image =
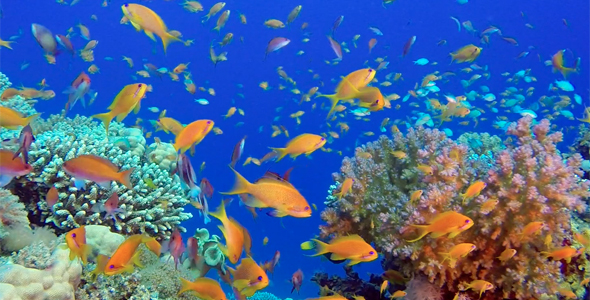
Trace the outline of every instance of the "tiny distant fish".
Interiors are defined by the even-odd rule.
[[[377,35],[382,36],[383,34],[380,30],[379,28],[375,27],[369,27],[369,28],[373,33]]]
[[[25,61],[25,62],[22,63],[20,69],[23,70],[27,69],[30,65],[30,63]]]
[[[342,15],[338,17],[335,21],[333,25],[332,32],[332,36],[334,36],[336,30],[341,24],[344,18],[344,16]]]

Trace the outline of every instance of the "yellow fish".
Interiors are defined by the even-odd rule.
[[[170,42],[183,42],[182,40],[170,34],[164,22],[160,16],[150,9],[142,5],[130,3],[126,3],[121,7],[123,12],[124,16],[128,18],[132,25],[137,31],[144,30],[145,34],[153,40],[156,41],[154,34],[158,36],[162,39],[164,50],[165,53]]]
[[[103,122],[108,136],[109,125],[113,118],[117,117],[116,121],[120,122],[133,110],[136,115],[139,111],[140,107],[140,100],[144,97],[149,85],[142,83],[138,83],[136,84],[131,84],[124,87],[117,95],[110,106],[108,108],[110,111],[106,113],[98,114],[90,117],[99,119]]]

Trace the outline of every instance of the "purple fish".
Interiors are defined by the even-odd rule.
[[[290,40],[286,38],[282,37],[275,37],[269,42],[267,46],[264,61],[269,53],[277,51],[282,48],[286,46],[290,43]]]
[[[334,36],[336,30],[341,24],[344,18],[344,16],[342,15],[338,17],[335,21],[333,25],[332,32],[332,36]]]
[[[245,136],[236,144],[232,153],[231,159],[231,163],[230,164],[232,168],[235,168],[235,165],[242,155],[244,150],[246,136]]]
[[[68,51],[73,57],[75,54],[75,50],[73,45],[69,38],[63,35],[59,34],[58,33],[55,37],[58,43]]]
[[[199,187],[197,186],[196,181],[196,174],[192,165],[189,158],[184,154],[179,154],[177,158],[177,164],[176,168],[172,171],[171,175],[178,174],[182,182],[191,190],[190,195],[193,198],[197,198],[201,191]]]
[[[31,145],[35,139],[32,132],[32,129],[28,123],[21,131],[19,137],[19,148],[14,155],[13,158],[14,159],[16,158],[22,153],[25,163],[28,164],[28,154]]]
[[[33,23],[31,27],[32,29],[32,33],[38,43],[43,49],[47,53],[54,55],[58,54],[57,47],[57,42],[54,36],[51,31],[42,25]]]

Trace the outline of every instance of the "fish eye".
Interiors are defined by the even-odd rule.
[[[470,220],[466,219],[465,222],[466,223],[470,223]]]
[[[109,269],[113,269],[114,267],[114,265],[110,265],[109,268]]]
[[[307,206],[303,209],[306,211],[309,210],[309,206]]]
[[[326,139],[322,137],[321,140],[322,141],[324,141]]]
[[[74,238],[76,237],[76,234],[74,233],[73,232],[71,236]]]
[[[142,84],[137,84],[139,85],[137,86],[141,88],[142,86]]]
[[[369,254],[369,255],[373,255],[376,253],[374,251],[370,251]]]
[[[258,279],[260,281],[262,281],[262,276],[259,276]]]
[[[211,121],[207,121],[207,124],[211,124]]]
[[[127,6],[130,4],[126,3],[124,5],[125,7],[129,7]]]

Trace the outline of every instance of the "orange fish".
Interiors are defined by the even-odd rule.
[[[214,126],[214,122],[211,120],[198,120],[189,124],[182,129],[176,136],[174,147],[178,152],[179,150],[181,154],[185,152],[194,145],[198,145],[207,135],[211,131]]]
[[[543,222],[534,221],[536,222],[531,222],[526,225],[523,229],[520,240],[522,241],[525,237],[527,237],[538,234],[544,226]]]
[[[465,290],[467,290],[472,289],[476,291],[479,291],[479,298],[481,298],[481,296],[485,291],[494,289],[494,285],[491,283],[484,280],[475,280],[470,283],[467,286]]]
[[[455,61],[459,63],[468,62],[473,62],[480,55],[482,48],[480,48],[472,44],[469,45],[465,46],[454,52],[450,53],[450,54],[452,58],[451,64],[454,60]]]
[[[485,182],[481,181],[476,181],[476,182],[470,185],[467,189],[465,193],[460,195],[463,199],[463,203],[464,205],[465,201],[475,197],[479,196],[480,192],[487,186]]]
[[[248,182],[244,177],[235,170],[231,168],[237,178],[231,191],[223,193],[227,195],[248,194],[252,196],[242,198],[243,203],[250,207],[263,208],[270,207],[276,209],[268,214],[275,217],[282,217],[287,215],[300,218],[311,217],[311,210],[307,201],[292,184],[282,178],[278,178],[270,176],[266,176],[253,183]]]
[[[552,60],[553,72],[555,72],[559,71],[563,76],[566,80],[570,73],[577,72],[577,68],[569,68],[564,66],[564,63],[563,54],[566,50],[559,50],[557,53],[552,56]]]
[[[97,114],[90,117],[99,119],[103,122],[108,136],[109,125],[113,118],[120,122],[133,110],[136,115],[139,111],[140,107],[140,102],[144,97],[148,89],[148,85],[143,83],[139,83],[135,84],[131,84],[124,87],[117,95],[110,106],[107,109],[111,110],[107,113]]]
[[[126,272],[132,273],[134,269],[133,265],[142,266],[139,262],[140,253],[137,249],[141,243],[145,244],[148,249],[157,255],[160,256],[161,246],[154,238],[137,234],[138,235],[133,235],[128,238],[120,245],[112,256],[108,261],[105,267],[104,272],[105,275],[109,276]]]
[[[315,249],[316,253],[312,256],[322,255],[326,253],[331,253],[331,260],[350,260],[347,266],[351,266],[363,262],[369,262],[378,258],[378,255],[374,248],[363,240],[363,238],[358,235],[341,236],[334,239],[328,244],[325,243],[316,239],[311,239],[313,240],[301,244],[301,249],[306,250]]]
[[[376,74],[376,70],[369,68],[365,68],[353,72],[344,77],[338,85],[336,89],[336,94],[328,95],[320,95],[317,97],[325,97],[331,100],[331,108],[328,114],[327,118],[329,118],[334,112],[337,105],[339,101],[343,100],[347,100],[356,98],[356,94],[358,91],[360,89],[367,86],[374,78]]]
[[[158,128],[156,128],[156,132],[162,130],[166,133],[173,133],[174,135],[178,135],[178,134],[184,127],[180,122],[172,118],[166,117],[161,117],[155,123]]]
[[[421,234],[416,238],[406,242],[414,242],[419,240],[430,233],[432,233],[432,238],[437,238],[447,234],[449,234],[449,238],[453,238],[462,232],[472,227],[474,224],[473,220],[468,217],[453,211],[448,211],[438,215],[427,225],[409,225],[420,230]]]
[[[178,295],[188,291],[192,291],[198,298],[205,300],[227,300],[226,296],[219,283],[212,279],[204,277],[200,277],[202,278],[197,278],[193,283],[183,278],[180,278],[181,282],[181,288]]]
[[[450,265],[453,269],[454,268],[456,264],[456,262],[459,258],[467,256],[470,253],[476,249],[476,245],[469,243],[461,243],[454,246],[450,249],[448,253],[439,252],[441,253],[438,253],[444,257],[444,258],[441,264],[446,260],[450,260]]]
[[[87,264],[87,257],[91,250],[88,244],[86,244],[85,227],[81,225],[81,227],[74,229],[70,231],[66,234],[66,244],[70,251],[70,255],[69,256],[70,260],[74,260],[77,256],[81,260],[83,264]]]
[[[164,50],[165,53],[170,42],[184,42],[180,39],[170,34],[164,22],[159,15],[150,9],[142,5],[130,3],[126,3],[121,7],[124,15],[131,23],[134,28],[138,31],[143,29],[146,35],[155,41],[154,33],[162,39]]]
[[[517,250],[508,248],[507,249],[503,251],[500,255],[500,256],[496,257],[501,261],[504,262],[508,260],[514,256],[517,252]]]
[[[48,207],[51,208],[57,203],[59,199],[59,195],[58,190],[54,187],[56,186],[52,186],[48,191],[46,195],[46,202]]]
[[[244,236],[245,234],[243,228],[236,220],[232,218],[228,218],[225,208],[225,204],[223,201],[216,212],[210,212],[209,214],[222,222],[222,225],[217,226],[222,232],[225,239],[226,245],[219,245],[219,247],[222,252],[229,259],[232,264],[236,264],[241,256],[244,248]]]
[[[584,249],[584,248],[579,249],[579,250],[572,247],[567,246],[555,250],[549,251],[551,252],[542,251],[541,254],[544,254],[546,257],[551,258],[554,260],[566,260],[567,263],[570,263],[572,257],[575,257],[583,253]]]
[[[337,195],[339,200],[343,197],[347,195],[352,189],[353,183],[354,183],[354,179],[350,178],[346,178],[340,186],[339,192],[334,195]]]
[[[242,295],[246,297],[250,297],[254,295],[254,293],[267,287],[269,283],[269,280],[264,270],[251,258],[243,258],[235,270],[228,268],[233,277],[233,282],[232,286]]]
[[[11,151],[3,149],[0,149],[0,187],[3,187],[10,183],[14,177],[24,176],[28,174],[33,171],[33,167],[22,160],[22,158],[15,156],[15,153]]]
[[[269,148],[278,153],[277,161],[279,161],[287,155],[294,159],[298,156],[302,154],[309,155],[319,148],[323,147],[326,142],[325,138],[321,136],[313,134],[301,134],[288,142],[285,148]]]
[[[379,88],[375,87],[367,87],[360,89],[356,95],[356,98],[360,100],[359,105],[361,107],[368,108],[372,112],[379,111],[383,109],[386,101]]]
[[[62,166],[66,173],[75,178],[75,185],[78,189],[82,189],[85,185],[84,180],[90,180],[106,188],[110,188],[111,181],[116,181],[124,185],[129,189],[133,188],[130,180],[130,176],[134,169],[134,168],[120,172],[119,173],[119,168],[107,159],[93,155],[81,155],[77,157],[64,162]]]
[[[8,108],[9,107],[0,106],[0,128],[3,127],[13,130],[18,128],[20,126],[25,126],[29,124],[29,123],[40,115],[40,113],[32,115],[28,117],[23,117],[21,113],[12,109]]]

